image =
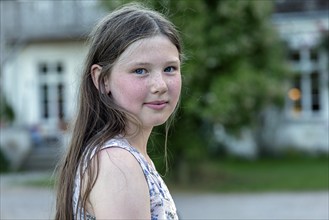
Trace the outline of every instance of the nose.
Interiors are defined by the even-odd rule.
[[[168,90],[168,88],[166,80],[162,74],[163,73],[156,73],[152,78],[151,92],[155,94],[157,93],[161,94],[167,92]]]

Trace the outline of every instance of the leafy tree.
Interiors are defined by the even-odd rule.
[[[162,12],[168,12],[169,17],[179,28],[182,34],[187,60],[183,66],[184,84],[181,107],[177,121],[172,131],[169,146],[172,150],[174,164],[180,164],[183,160],[193,165],[197,161],[207,158],[208,146],[215,144],[212,130],[213,124],[221,124],[231,133],[238,134],[241,128],[246,126],[255,129],[260,125],[261,114],[268,105],[279,105],[283,103],[285,79],[287,72],[284,61],[282,46],[271,22],[272,2],[260,0],[242,0],[238,1],[226,0],[152,0],[143,2]],[[113,7],[113,2],[103,1],[108,7]],[[125,3],[131,1],[121,1]]]
[[[6,123],[14,121],[15,115],[14,111],[5,98],[1,92],[0,95],[0,122],[2,123]]]
[[[2,150],[1,146],[0,145],[0,173],[3,173],[8,171],[9,169],[9,162]]]

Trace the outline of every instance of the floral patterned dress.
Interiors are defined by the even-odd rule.
[[[146,180],[148,185],[150,198],[150,211],[152,220],[169,219],[178,219],[175,205],[173,200],[167,187],[162,179],[154,167],[147,162],[145,158],[137,149],[130,145],[126,139],[117,137],[106,142],[102,149],[113,147],[118,147],[128,151],[134,156],[140,165],[143,171]],[[86,220],[94,220],[97,218],[87,213],[85,217],[83,214],[83,208],[78,206],[77,202],[79,197],[80,185],[80,175],[81,174],[77,173],[75,180],[73,199],[73,210],[75,215],[77,219]],[[92,153],[89,161],[93,157],[95,153]],[[86,167],[86,164],[83,166]]]

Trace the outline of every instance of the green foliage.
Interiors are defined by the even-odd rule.
[[[55,184],[55,180],[54,177],[50,176],[52,177],[41,177],[37,179],[25,181],[22,184],[22,185],[30,187],[45,188],[53,188]]]
[[[4,154],[1,148],[1,145],[0,148],[0,173],[7,172],[9,169],[9,162],[5,155]]]
[[[167,150],[168,154],[168,158],[163,158],[165,151],[164,147],[165,145],[164,127],[160,126],[155,128],[151,138],[149,152],[151,156],[154,160],[156,166],[162,174],[166,174],[165,168],[166,170],[165,160],[167,159],[171,168],[177,169],[181,164],[186,162],[191,163],[196,163],[201,161],[206,158],[208,142],[211,140],[205,141],[205,136],[207,136],[206,129],[205,129],[203,134],[195,133],[202,125],[200,121],[197,121],[197,117],[187,117],[182,111],[178,113],[176,122],[172,127],[169,133],[168,138]]]
[[[9,104],[1,92],[0,97],[0,122],[12,122],[14,120],[15,116],[14,112],[12,108]]]
[[[282,103],[283,93],[282,87],[285,72],[279,42],[270,22],[270,2],[266,1],[203,1],[204,5],[198,13],[202,15],[200,27],[200,31],[187,33],[186,41],[193,40],[192,45],[201,45],[191,47],[191,52],[195,55],[188,64],[186,73],[191,74],[187,86],[193,89],[193,94],[187,98],[188,109],[203,118],[222,124],[229,130],[236,130],[244,126],[249,126],[257,122],[257,115],[269,104],[277,104]]]

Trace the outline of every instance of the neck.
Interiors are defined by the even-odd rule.
[[[150,128],[144,128],[142,127],[137,133],[129,132],[129,130],[132,131],[137,131],[135,130],[129,129],[127,133],[128,134],[126,138],[130,144],[131,145],[137,149],[145,158],[149,158],[147,152],[147,146],[148,140],[152,131],[152,127]],[[131,134],[133,135],[130,135]]]

